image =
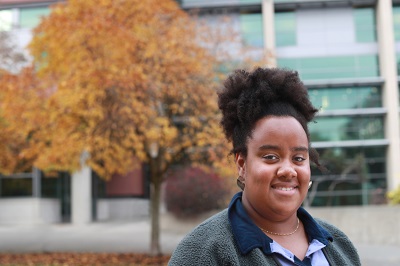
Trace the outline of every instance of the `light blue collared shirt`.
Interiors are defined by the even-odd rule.
[[[319,240],[314,239],[310,244],[306,253],[305,258],[302,262],[303,265],[308,265],[306,264],[311,263],[310,265],[329,266],[329,264],[324,255],[321,249],[327,246],[318,241]],[[272,253],[278,254],[274,257],[281,263],[282,266],[288,266],[299,265],[295,263],[295,258],[294,254],[290,251],[281,246],[280,244],[275,241],[273,241],[270,245]]]
[[[291,266],[295,265],[306,266],[310,266],[314,265],[321,266],[329,265],[329,264],[323,252],[323,248],[330,242],[333,241],[333,237],[313,219],[311,215],[306,210],[301,207],[298,209],[297,214],[298,218],[302,221],[310,244],[305,257],[302,261],[295,256],[292,252],[284,248],[261,231],[250,218],[244,209],[241,200],[242,196],[242,192],[238,192],[232,199],[228,209],[229,220],[231,224],[233,233],[240,251],[243,255],[248,254],[252,249],[259,248],[267,255],[271,255],[284,266]]]

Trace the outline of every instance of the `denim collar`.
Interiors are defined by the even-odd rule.
[[[228,208],[228,215],[235,239],[241,253],[244,255],[256,248],[260,248],[263,252],[263,253],[268,255],[272,253],[270,245],[273,241],[273,240],[262,232],[251,219],[246,212],[242,204],[242,191],[233,196]],[[304,208],[300,207],[297,212],[297,215],[304,225],[305,230],[310,242],[315,239],[323,244],[327,245],[329,241],[333,241],[333,238],[330,233],[320,226]]]

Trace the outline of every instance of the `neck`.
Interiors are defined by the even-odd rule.
[[[265,233],[270,235],[283,236],[289,236],[294,234],[298,231],[300,223],[299,218],[297,218],[297,222],[296,226],[293,231],[287,232],[275,232],[271,231],[259,226],[260,229]]]

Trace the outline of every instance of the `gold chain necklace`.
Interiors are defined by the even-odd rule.
[[[300,222],[299,223],[299,218],[297,218],[297,225],[294,231],[293,231],[289,233],[278,233],[272,232],[262,228],[263,227],[258,227],[265,233],[266,233],[279,236],[288,236],[293,234],[298,230]]]

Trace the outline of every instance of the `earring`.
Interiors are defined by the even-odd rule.
[[[245,184],[243,178],[244,177],[238,176],[237,181],[237,183],[238,187],[242,190],[244,190],[245,186]]]
[[[314,183],[311,181],[309,181],[308,188],[309,190],[312,185]]]

